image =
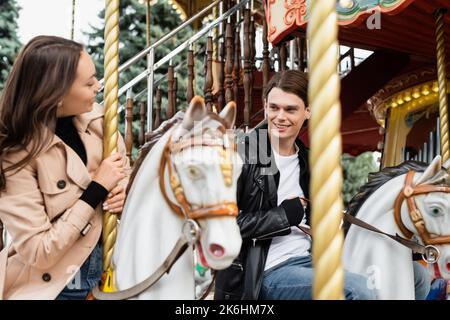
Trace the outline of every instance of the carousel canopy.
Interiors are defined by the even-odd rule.
[[[435,59],[435,22],[433,14],[436,9],[443,8],[450,9],[450,1],[446,0],[338,0],[337,4],[339,31],[339,38],[341,43],[374,51],[378,49],[389,49],[424,58]],[[310,0],[291,1],[279,0],[268,0],[266,17],[269,28],[269,41],[275,44],[287,39],[292,35],[299,32],[304,34],[309,17],[308,9]],[[446,17],[446,32],[450,31],[450,12]],[[450,49],[450,42],[448,42],[447,53]]]
[[[168,0],[168,1],[173,3],[174,5],[178,7],[184,12],[187,17],[191,16],[205,7],[211,3],[211,1],[207,0]]]
[[[446,0],[337,0],[337,8],[340,44],[370,50],[375,52],[342,79],[341,86],[342,121],[342,134],[345,151],[355,154],[368,150],[374,150],[381,139],[379,128],[372,114],[374,108],[368,108],[367,102],[372,101],[377,92],[391,85],[393,79],[402,79],[403,74],[422,68],[435,68],[436,59],[435,12],[439,8],[450,9],[450,1]],[[311,0],[266,0],[266,19],[268,23],[268,40],[274,45],[291,39],[296,36],[304,37],[309,17],[309,5]],[[446,51],[450,54],[450,12],[445,15]],[[424,80],[421,75],[417,81]],[[437,75],[430,75],[435,80]],[[400,90],[396,81],[395,87]]]

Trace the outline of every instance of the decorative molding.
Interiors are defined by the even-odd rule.
[[[303,20],[303,18],[306,14],[307,8],[306,4],[306,0],[283,0],[285,1],[284,6],[286,10],[284,17],[284,22],[286,26],[291,26],[295,23],[297,25],[301,25]]]
[[[386,106],[386,101],[400,93],[413,87],[436,79],[436,67],[425,67],[402,75],[393,79],[389,83],[379,90],[367,101],[365,105],[369,111],[373,114],[378,123],[381,123],[385,116]]]
[[[268,41],[275,46],[291,33],[304,26],[309,20],[309,12],[310,2],[319,0],[268,0],[267,6],[266,17],[268,25]],[[338,17],[338,24],[347,26],[350,25],[357,25],[376,11],[392,15],[396,14],[406,8],[414,0],[338,0],[336,6]]]
[[[406,108],[410,111],[417,111],[438,101],[438,84],[436,79],[432,81],[429,81],[407,88],[388,97],[381,103],[376,106],[372,111],[375,118],[380,125],[384,124],[381,120],[385,119],[387,109],[392,108]],[[450,81],[447,79],[447,93],[450,93]]]

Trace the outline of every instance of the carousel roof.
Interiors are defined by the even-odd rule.
[[[176,6],[180,8],[187,17],[191,16],[202,9],[207,6],[212,2],[208,0],[169,0],[169,2],[171,2]]]
[[[426,59],[435,59],[435,22],[433,14],[435,10],[441,8],[450,9],[450,1],[446,0],[339,0],[337,4],[339,31],[339,38],[341,43],[375,51],[379,49],[389,49],[406,53]],[[309,17],[308,9],[310,0],[302,0],[286,4],[284,0],[268,0],[267,18],[269,26],[269,41],[275,44],[285,39],[299,31],[304,33]],[[445,17],[446,33],[450,33],[450,13]],[[450,40],[446,46],[450,51]],[[376,11],[378,16],[374,15]]]
[[[378,141],[382,140],[381,132],[377,130],[378,125],[373,116],[373,104],[382,98],[381,93],[391,94],[399,90],[409,83],[404,78],[416,79],[410,73],[421,68],[434,69],[436,58],[436,45],[434,12],[439,8],[450,9],[450,1],[446,0],[337,0],[337,6],[339,29],[339,39],[341,44],[374,51],[373,55],[364,61],[342,80],[341,100],[342,106],[342,131],[345,152],[357,154],[363,151],[376,149]],[[288,1],[282,0],[268,0],[266,14],[269,30],[269,40],[275,45],[296,36],[304,36],[309,18],[309,0]],[[450,53],[450,11],[444,19],[447,44],[447,57]],[[426,80],[422,74],[416,78],[418,82],[435,78],[432,73]]]

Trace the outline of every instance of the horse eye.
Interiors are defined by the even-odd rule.
[[[435,216],[439,216],[443,214],[442,210],[438,207],[432,207],[430,211],[431,215]]]
[[[203,174],[202,174],[201,170],[200,170],[194,166],[189,166],[186,171],[187,171],[187,174],[191,179],[196,180],[203,178]]]

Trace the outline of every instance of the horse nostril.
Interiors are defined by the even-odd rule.
[[[447,270],[450,271],[450,263],[447,263]]]
[[[209,246],[209,250],[212,255],[218,258],[222,257],[224,255],[225,251],[223,247],[217,244],[214,244],[214,243]]]

